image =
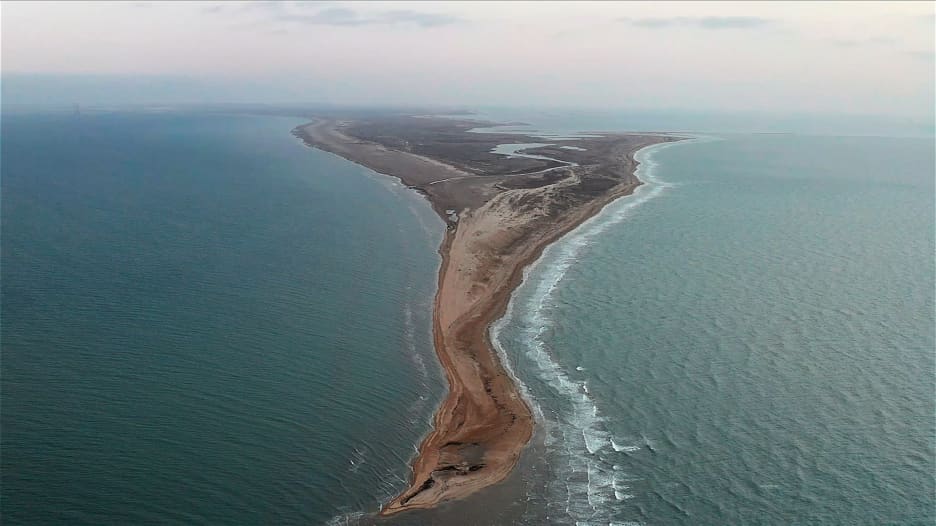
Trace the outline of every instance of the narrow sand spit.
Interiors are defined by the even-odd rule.
[[[409,487],[381,509],[382,515],[430,507],[444,501],[460,498],[506,479],[532,435],[534,423],[531,409],[502,365],[489,340],[489,326],[504,314],[512,292],[522,280],[523,269],[539,257],[544,248],[621,196],[630,194],[641,184],[634,174],[637,164],[633,156],[639,148],[676,138],[658,135],[609,135],[564,143],[582,150],[551,146],[530,149],[531,153],[550,156],[571,164],[544,168],[534,160],[500,160],[483,157],[500,138],[467,133],[475,123],[425,118],[406,120],[398,117],[389,122],[322,119],[293,131],[309,145],[328,151],[387,175],[395,176],[424,194],[448,226],[440,251],[442,258],[433,317],[434,346],[448,380],[449,392],[435,415],[433,428],[420,445]],[[512,135],[509,142],[538,142],[535,138]],[[414,143],[425,151],[412,151]]]

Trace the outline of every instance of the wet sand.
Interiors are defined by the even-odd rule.
[[[543,249],[618,198],[632,193],[641,183],[634,175],[637,163],[632,156],[639,148],[676,138],[658,135],[611,135],[562,143],[582,150],[545,147],[528,151],[535,154],[546,154],[574,166],[539,160],[504,158],[503,164],[487,152],[500,137],[478,139],[466,131],[478,123],[426,118],[407,120],[398,117],[388,122],[321,119],[293,130],[306,144],[328,151],[381,173],[400,178],[407,185],[426,195],[436,212],[448,223],[441,249],[442,260],[433,315],[434,344],[450,389],[435,416],[433,427],[420,446],[409,487],[380,510],[383,517],[409,510],[432,508],[446,501],[462,499],[508,479],[534,433],[533,413],[493,349],[489,337],[489,326],[504,314],[513,291],[522,280],[524,268],[539,257]],[[509,142],[545,142],[531,137],[511,135]],[[445,137],[435,145],[432,137]]]

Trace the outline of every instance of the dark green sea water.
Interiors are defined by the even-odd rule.
[[[344,512],[373,509],[403,484],[409,458],[445,388],[431,348],[429,319],[442,227],[422,198],[385,178],[331,155],[305,147],[288,133],[300,120],[263,117],[101,114],[97,115],[4,115],[2,125],[2,512],[3,524],[317,524]]]
[[[0,510],[4,524],[317,524],[371,510],[402,486],[414,448],[445,388],[430,346],[429,321],[442,227],[423,200],[398,184],[329,154],[306,148],[288,134],[298,120],[271,117],[120,113],[116,114],[2,116],[2,412]],[[553,246],[530,271],[494,336],[540,412],[546,457],[521,474],[530,510],[544,508],[552,524],[933,524],[936,440],[934,348],[934,163],[932,139],[746,134],[682,143],[641,153],[643,187]],[[539,129],[561,132],[634,127],[685,128],[677,122],[601,118],[549,113]],[[542,524],[544,515],[532,511],[528,524]]]

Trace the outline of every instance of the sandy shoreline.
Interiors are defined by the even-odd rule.
[[[581,156],[572,160],[581,166],[548,169],[550,180],[539,174],[521,182],[520,176],[481,176],[434,158],[392,148],[344,134],[344,122],[324,119],[295,129],[294,133],[308,145],[323,149],[384,174],[394,176],[425,195],[448,227],[439,250],[442,258],[433,315],[433,340],[450,389],[435,415],[432,429],[419,447],[409,487],[380,510],[384,516],[408,510],[430,508],[441,502],[462,498],[507,478],[534,432],[533,413],[502,364],[490,341],[489,326],[504,315],[514,289],[522,282],[524,269],[539,258],[545,248],[617,199],[630,194],[641,184],[634,174],[637,164],[633,155],[643,147],[673,139],[654,135],[625,135],[617,142],[605,139],[588,158],[572,150],[558,152]],[[547,147],[542,153],[553,156],[556,149]]]

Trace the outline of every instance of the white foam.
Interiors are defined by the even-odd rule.
[[[615,442],[612,437],[611,442],[612,449],[617,452],[628,452],[639,451],[641,448],[641,446],[627,445],[620,445]]]
[[[585,448],[588,453],[593,455],[604,447],[607,443],[606,434],[592,427],[593,428],[586,428],[581,431]]]
[[[612,485],[615,499],[619,501],[634,498],[634,495],[626,493],[624,491],[630,489],[630,486],[623,483],[625,481],[618,478],[617,473],[613,477]]]
[[[359,512],[352,512],[335,516],[325,523],[328,526],[343,526],[357,523],[360,520],[364,518],[368,515],[367,513],[358,511]]]
[[[610,503],[635,497],[622,491],[627,486],[615,487],[617,483],[612,473],[620,467],[610,465],[600,458],[601,451],[610,445],[615,452],[640,450],[639,446],[619,446],[613,441],[597,406],[592,399],[586,384],[573,381],[549,352],[545,332],[552,324],[550,317],[554,292],[580,254],[599,234],[629,217],[634,210],[675,185],[656,179],[654,153],[675,143],[665,143],[642,149],[635,157],[641,163],[636,174],[645,184],[637,188],[632,196],[616,201],[572,231],[559,242],[547,247],[541,258],[524,270],[524,284],[515,291],[504,316],[490,327],[491,340],[509,374],[517,381],[525,398],[530,399],[527,388],[515,375],[501,339],[504,327],[515,322],[514,305],[518,294],[524,294],[524,311],[518,325],[524,348],[519,349],[535,368],[527,373],[534,374],[570,402],[572,409],[555,419],[546,419],[539,404],[531,402],[538,419],[546,430],[546,446],[550,453],[563,461],[556,464],[558,480],[551,484],[551,502],[564,501],[567,516],[577,524],[597,520],[605,525],[609,523]],[[579,481],[582,472],[588,476],[582,485]],[[531,286],[533,294],[525,295]],[[529,280],[534,272],[537,280]],[[579,365],[575,370],[584,371]]]

